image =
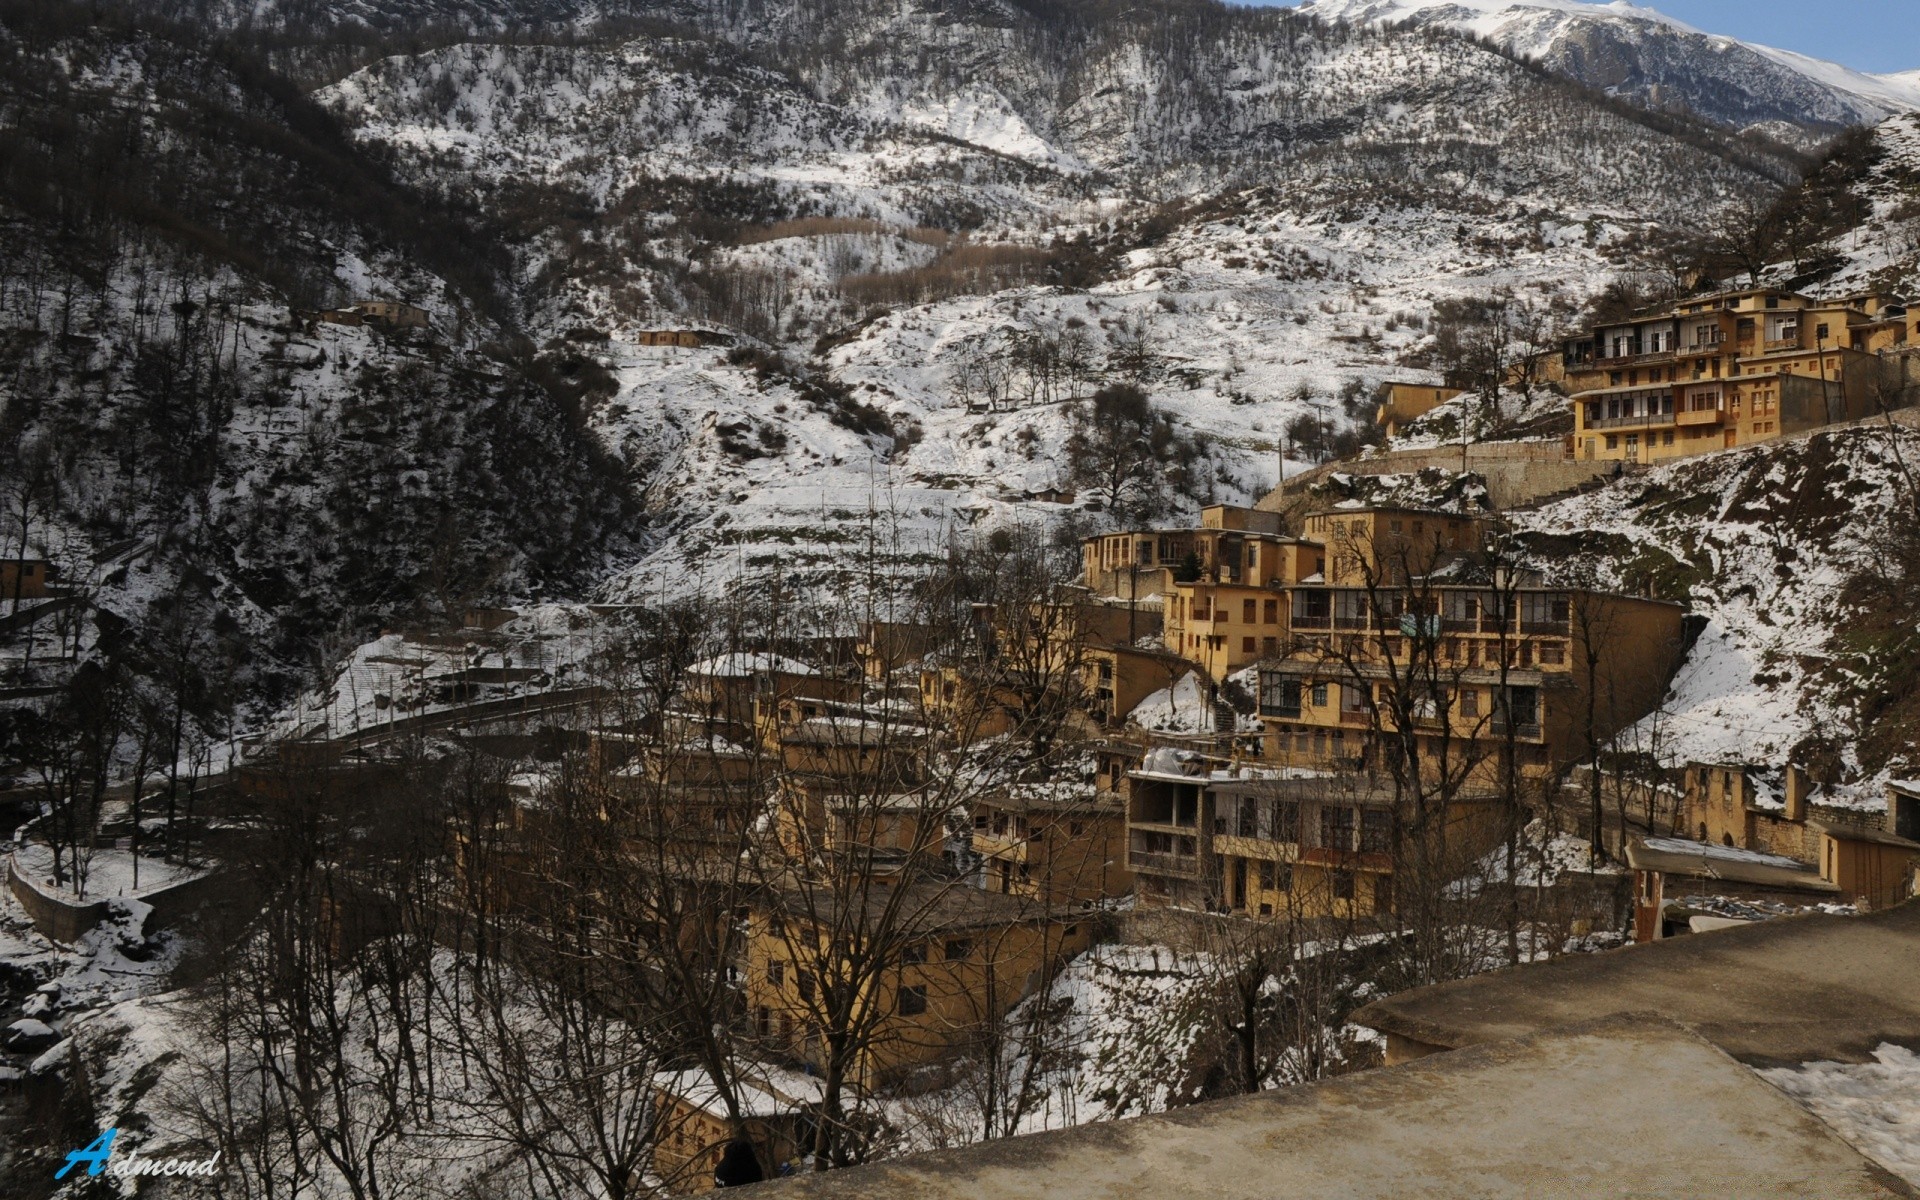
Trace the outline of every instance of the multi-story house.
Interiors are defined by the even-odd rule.
[[[1093,536],[1083,541],[1083,583],[1093,594],[1126,600],[1168,594],[1177,581],[1209,574],[1237,576],[1246,570],[1245,547],[1250,540],[1283,539],[1281,513],[1223,504],[1204,507],[1199,528],[1124,531]]]
[[[978,861],[980,887],[992,892],[1043,899],[1056,904],[1121,896],[1131,889],[1133,878],[1125,860],[1126,820],[1122,798],[1114,792],[1050,785],[1014,785],[972,800],[972,851]]]
[[[1873,414],[1877,401],[1868,382],[1877,352],[1905,342],[1905,308],[1886,297],[1864,293],[1824,303],[1778,289],[1762,288],[1692,298],[1672,308],[1598,328],[1562,347],[1574,415],[1573,454],[1579,459],[1651,462],[1756,442]]]
[[[1090,944],[1092,928],[1085,917],[1028,898],[997,894],[953,881],[864,888],[842,894],[811,893],[775,896],[754,906],[747,922],[742,965],[742,998],[761,1045],[817,1071],[826,1071],[836,1038],[843,1044],[839,1062],[855,1087],[871,1088],[961,1048],[1047,978],[1051,969]]]
[[[1166,649],[1196,664],[1217,682],[1278,649],[1284,629],[1280,589],[1326,570],[1326,548],[1321,543],[1277,533],[1215,527],[1192,531],[1196,547],[1195,559],[1175,575],[1163,597],[1163,642]],[[1277,519],[1278,514],[1220,507],[1207,510],[1217,520],[1236,520],[1241,516]]]
[[[1150,750],[1130,779],[1128,803],[1128,862],[1136,877],[1136,892],[1144,902],[1259,916],[1358,918],[1394,911],[1396,878],[1396,805],[1392,791],[1359,775],[1295,777],[1167,749]],[[1490,791],[1463,789],[1445,799],[1443,823],[1455,858],[1463,864],[1491,847],[1498,836],[1498,801]]]
[[[1155,577],[1162,604],[1163,643],[1166,650],[1198,666],[1215,682],[1284,650],[1289,589],[1338,581],[1384,579],[1414,569],[1432,571],[1442,565],[1435,553],[1455,558],[1478,547],[1482,524],[1471,515],[1382,507],[1358,507],[1308,516],[1299,537],[1277,533],[1278,514],[1215,505],[1204,512],[1202,529],[1099,536],[1084,542],[1087,587],[1097,594],[1132,581],[1114,566],[1116,546],[1148,556],[1161,537],[1190,547],[1191,558]]]
[[[1297,588],[1291,592],[1287,650],[1259,664],[1259,711],[1268,739],[1268,762],[1319,768],[1360,766],[1413,745],[1429,760],[1498,767],[1510,751],[1521,774],[1540,775],[1576,760],[1587,752],[1588,735],[1602,741],[1658,704],[1683,650],[1681,607],[1669,602],[1533,583],[1443,584],[1420,582]]]
[[[1902,828],[1899,784],[1891,788],[1886,809],[1838,800],[1797,764],[1775,769],[1754,764],[1693,762],[1686,767],[1682,831],[1707,847],[1726,847],[1797,860],[1815,870],[1822,879],[1838,888],[1843,898],[1866,907],[1879,908],[1903,901],[1914,894],[1915,867],[1920,865],[1920,812],[1912,812]]]

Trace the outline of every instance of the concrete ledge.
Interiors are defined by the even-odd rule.
[[[1498,1041],[1626,1011],[1650,1012],[1696,1031],[1738,1059],[1756,1065],[1781,1066],[1816,1060],[1867,1061],[1881,1041],[1920,1046],[1920,900],[1864,916],[1810,915],[1786,917],[1589,955],[1574,955],[1398,993],[1355,1012],[1353,1021],[1409,1042],[1454,1049]]]
[[[1920,1192],[1856,1152],[1816,1118],[1706,1041],[1656,1017],[1623,1016],[1301,1087],[1178,1110],[1168,1114],[1021,1138],[771,1184],[795,1196],[1001,1200],[1204,1196],[1212,1200],[1445,1197],[1726,1196],[1914,1197]]]

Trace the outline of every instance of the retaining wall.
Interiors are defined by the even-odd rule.
[[[38,931],[56,942],[72,945],[106,919],[111,898],[106,897],[82,902],[66,900],[43,891],[28,875],[16,869],[12,853],[7,853],[4,866],[8,887]],[[134,897],[152,908],[143,926],[149,934],[179,922],[215,899],[226,881],[216,872]]]
[[[1492,505],[1501,510],[1532,503],[1548,495],[1569,491],[1613,472],[1616,463],[1569,459],[1561,440],[1547,442],[1496,442],[1468,444],[1463,452],[1459,445],[1391,451],[1318,467],[1286,481],[1284,485],[1258,502],[1257,509],[1287,512],[1311,503],[1311,487],[1337,473],[1356,475],[1406,474],[1434,467],[1451,473],[1465,470],[1483,477]]]

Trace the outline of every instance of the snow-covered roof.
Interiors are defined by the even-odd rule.
[[[1170,687],[1161,689],[1145,697],[1128,715],[1128,721],[1141,728],[1158,732],[1187,733],[1203,733],[1212,731],[1211,703],[1196,671],[1189,671]]]
[[[1644,839],[1641,844],[1649,849],[1666,853],[1694,855],[1711,860],[1775,866],[1795,870],[1812,870],[1810,866],[1790,857],[1749,850],[1736,847],[1677,838],[1656,837]]]
[[[735,1081],[736,1099],[743,1117],[770,1118],[789,1114],[804,1106],[818,1103],[822,1097],[822,1082],[819,1078],[767,1064],[751,1063]],[[709,1116],[724,1120],[728,1114],[719,1089],[705,1069],[689,1068],[684,1070],[661,1072],[654,1077],[654,1086],[662,1093],[676,1097]]]
[[[715,678],[733,678],[748,677],[763,671],[772,671],[791,675],[810,676],[820,673],[813,667],[796,659],[769,652],[734,652],[709,658],[694,664],[687,669],[687,674]]]

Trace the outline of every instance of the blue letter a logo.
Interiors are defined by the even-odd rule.
[[[97,1176],[104,1171],[111,1154],[111,1147],[117,1133],[117,1128],[104,1131],[84,1149],[72,1151],[67,1155],[66,1164],[55,1175],[56,1180],[62,1179],[77,1165],[84,1162],[89,1164],[87,1173],[91,1176]]]

